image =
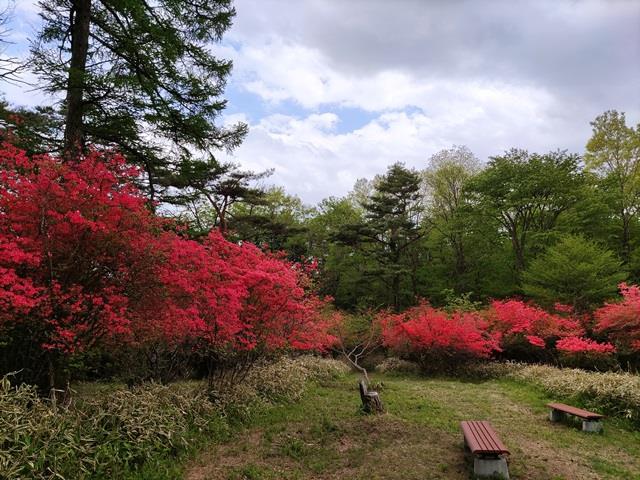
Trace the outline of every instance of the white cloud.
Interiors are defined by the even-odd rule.
[[[583,129],[573,132],[567,120],[560,117],[546,125],[530,128],[542,122],[537,119],[537,102],[517,101],[511,94],[478,87],[465,92],[477,103],[475,108],[464,109],[465,96],[461,97],[458,113],[446,110],[456,103],[446,100],[434,116],[424,112],[386,111],[359,129],[339,134],[335,129],[339,118],[333,113],[311,114],[303,118],[280,114],[269,115],[252,125],[247,139],[231,158],[245,167],[258,171],[269,168],[276,169],[271,181],[298,195],[311,204],[329,196],[341,196],[348,192],[357,178],[372,177],[377,173],[383,173],[390,164],[401,161],[414,168],[424,168],[432,154],[453,144],[466,144],[482,158],[500,153],[513,146],[524,146],[540,152],[563,146],[554,144],[553,133],[559,129],[565,132],[573,143],[582,142],[588,132]],[[525,144],[513,144],[513,138],[527,139]]]
[[[632,61],[638,49],[640,9],[638,3],[589,0],[582,2],[524,2],[520,1],[462,2],[404,0],[392,3],[376,0],[285,2],[278,0],[237,0],[238,16],[229,37],[234,43],[223,52],[234,59],[233,85],[257,96],[271,114],[262,118],[256,114],[247,139],[234,158],[256,169],[276,168],[273,180],[310,201],[346,193],[358,177],[372,177],[397,160],[422,168],[430,155],[453,144],[467,144],[482,160],[515,146],[541,152],[561,148],[581,153],[590,134],[589,121],[607,108],[626,111],[631,122],[640,116],[640,98],[630,85],[640,78],[640,68]],[[346,132],[340,127],[340,107],[362,109],[371,120],[360,128]],[[297,114],[291,113],[290,101],[299,106]]]

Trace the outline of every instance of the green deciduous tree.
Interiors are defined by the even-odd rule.
[[[640,212],[640,124],[634,128],[627,126],[624,113],[611,110],[600,115],[591,123],[593,130],[592,136],[586,146],[585,161],[588,168],[603,177],[603,187],[608,187],[614,192],[613,201],[613,207],[620,224],[620,244],[622,258],[625,262],[629,262],[632,248],[631,241],[633,224],[637,219]]]
[[[551,152],[547,154],[531,154],[526,151],[514,149],[501,156],[493,157],[487,168],[474,179],[470,187],[474,194],[474,208],[482,214],[497,218],[511,242],[515,260],[515,268],[518,273],[524,269],[531,245],[533,235],[546,236],[552,231],[560,215],[576,203],[583,180],[582,174],[579,168],[579,156],[561,151]]]
[[[453,273],[458,291],[463,291],[463,277],[468,272],[467,243],[467,237],[471,227],[467,206],[467,195],[465,189],[470,178],[480,170],[479,161],[467,147],[459,146],[437,152],[431,157],[429,166],[422,174],[426,189],[426,202],[427,206],[426,217],[427,222],[442,235],[452,252],[454,261],[454,268]]]
[[[523,275],[523,291],[542,304],[548,305],[559,302],[571,305],[579,312],[586,312],[599,305],[605,300],[616,295],[618,284],[626,278],[626,273],[622,270],[620,262],[612,252],[580,236],[565,236],[556,244],[532,261]]]
[[[246,134],[246,125],[240,124],[228,128],[217,126],[215,122],[227,103],[221,98],[232,62],[216,57],[211,47],[229,27],[235,13],[230,0],[49,0],[40,2],[43,27],[32,47],[33,67],[47,91],[64,98],[62,106],[65,119],[64,148],[67,156],[73,157],[87,142],[105,146],[115,146],[131,160],[145,168],[150,196],[157,199],[172,184],[175,165],[199,155],[210,158],[221,149],[234,149]],[[216,162],[205,162],[214,168]]]

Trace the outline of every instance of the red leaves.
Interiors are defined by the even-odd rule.
[[[47,156],[30,158],[15,148],[5,145],[0,150],[0,325],[28,320],[40,324],[46,336],[41,347],[67,352],[89,348],[97,342],[109,342],[114,347],[123,342],[160,341],[174,343],[195,340],[215,349],[324,349],[335,340],[327,332],[328,325],[321,313],[324,303],[303,288],[308,282],[304,268],[297,268],[276,254],[264,253],[252,244],[235,245],[214,231],[202,244],[168,230],[166,221],[153,215],[145,206],[146,201],[132,183],[139,173],[126,165],[122,156],[93,152],[71,165]]]
[[[384,344],[396,350],[418,353],[422,352],[435,351],[445,355],[461,355],[478,358],[486,358],[499,349],[497,337],[487,332],[487,324],[481,315],[475,312],[457,312],[449,315],[424,303],[401,314],[382,313],[378,316],[378,320],[381,324]]]
[[[595,312],[596,324],[595,331],[602,333],[606,333],[623,347],[635,351],[640,351],[640,287],[636,285],[628,285],[622,282],[619,286],[623,298],[620,303],[616,303],[606,304]]]

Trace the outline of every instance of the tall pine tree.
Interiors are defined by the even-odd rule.
[[[72,158],[89,143],[104,146],[115,146],[133,162],[143,167],[147,175],[149,193],[152,199],[160,199],[174,183],[174,175],[183,161],[201,161],[203,168],[218,168],[214,155],[221,149],[231,150],[240,144],[246,132],[246,125],[240,124],[227,128],[218,127],[215,122],[227,104],[221,97],[232,65],[230,61],[217,58],[211,48],[230,26],[235,13],[230,0],[48,0],[40,2],[43,29],[32,46],[32,65],[47,90],[60,98],[65,121],[63,150],[68,158]]]
[[[390,303],[397,312],[408,303],[403,297],[403,279],[408,278],[411,282],[413,295],[417,294],[415,273],[419,260],[413,255],[417,242],[425,235],[421,225],[421,218],[424,208],[422,202],[421,182],[419,174],[400,163],[396,163],[389,167],[387,173],[376,182],[374,191],[364,203],[365,217],[364,223],[351,225],[345,228],[337,238],[340,242],[355,245],[369,245],[378,266],[378,272],[370,272],[383,278],[388,287],[390,295]]]

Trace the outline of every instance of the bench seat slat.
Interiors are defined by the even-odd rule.
[[[489,423],[485,421],[462,421],[461,425],[466,442],[469,448],[474,455],[479,454],[487,454],[496,455],[509,454],[509,452],[499,438]]]
[[[561,411],[578,417],[590,420],[595,420],[600,419],[604,417],[603,415],[599,414],[575,407],[568,405],[560,403],[548,403],[547,406],[555,410]]]

